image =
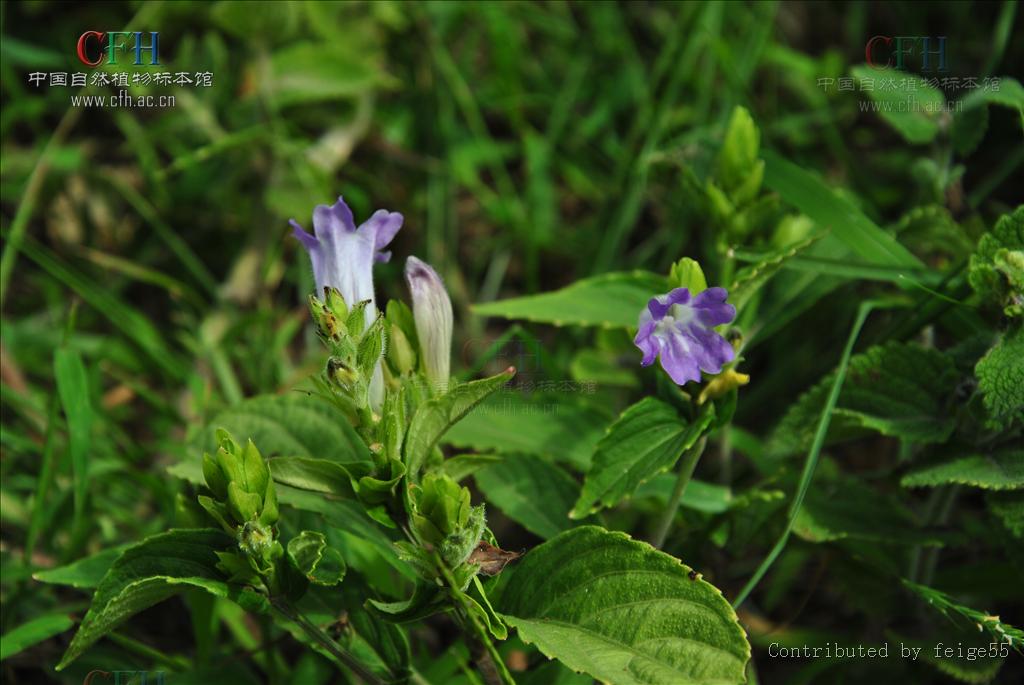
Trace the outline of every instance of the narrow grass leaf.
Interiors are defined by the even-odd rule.
[[[10,630],[0,638],[0,662],[54,636],[60,634],[75,624],[66,613],[54,613],[35,618]]]
[[[87,373],[83,362],[78,352],[62,346],[56,352],[54,362],[54,372],[58,391],[67,421],[73,477],[74,509],[74,529],[78,530],[82,520],[89,483],[88,469],[92,427],[94,420],[94,414],[91,406]]]

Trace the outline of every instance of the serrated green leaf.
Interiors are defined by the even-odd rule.
[[[520,454],[510,455],[500,462],[481,468],[475,475],[476,482],[487,501],[501,509],[505,514],[531,532],[546,540],[571,527],[568,514],[579,492],[579,487],[576,481],[558,466],[534,456]]]
[[[669,282],[665,277],[644,271],[603,274],[578,281],[558,291],[474,305],[472,310],[479,315],[552,324],[556,326],[570,325],[611,328],[636,328],[640,313],[651,297],[669,291]]]
[[[953,361],[940,352],[913,344],[891,342],[851,357],[848,375],[842,388],[828,433],[828,441],[834,441],[861,435],[869,431],[922,443],[943,442],[953,430],[953,424],[948,415],[948,401],[955,391],[957,376]],[[771,452],[785,454],[803,451],[810,445],[821,408],[832,384],[833,374],[829,376],[803,395],[790,408],[771,439]]]
[[[281,456],[305,457],[330,460],[342,463],[371,462],[371,457],[365,445],[352,428],[345,414],[323,399],[303,393],[294,393],[286,395],[266,395],[248,399],[215,415],[205,430],[201,432],[194,443],[199,452],[217,444],[214,433],[217,428],[224,428],[239,439],[252,439],[266,457]],[[191,452],[183,469],[189,472],[202,466]]]
[[[1014,423],[1024,423],[1024,325],[1015,331],[1006,334],[976,363],[975,370],[984,404],[989,413],[991,423],[998,427],[1008,426]]]
[[[970,258],[968,276],[969,283],[984,301],[1003,309],[1008,316],[1024,316],[1024,205],[1020,205],[1012,214],[1002,216],[990,232],[981,237],[975,252]]]
[[[915,468],[902,478],[901,484],[906,487],[931,487],[954,483],[995,490],[1006,490],[1024,488],[1024,449],[1006,448],[989,454],[977,453],[951,457],[944,457]]]
[[[556,658],[569,667],[615,685],[651,685],[658,683],[722,684],[743,682],[750,649],[736,616],[717,588],[698,578],[690,579],[690,569],[674,558],[628,536],[593,526],[584,526],[565,532],[530,551],[518,564],[505,572],[511,576],[492,603],[505,621],[516,628],[524,642],[535,644],[548,658]]]
[[[10,630],[0,637],[0,662],[5,659],[63,632],[75,624],[66,613],[61,612],[37,617]]]
[[[819,543],[847,539],[922,545],[942,545],[942,539],[936,535],[931,535],[917,526],[910,513],[894,499],[851,478],[842,478],[827,482],[818,482],[808,493],[803,506],[795,519],[793,531],[805,540]]]
[[[518,392],[496,394],[481,404],[477,411],[472,412],[445,434],[441,442],[465,449],[496,452],[504,454],[526,453],[568,463],[581,470],[588,468],[595,446],[604,433],[609,420],[605,412],[580,401],[568,400],[556,394],[538,394],[530,396]]]
[[[404,445],[405,461],[410,477],[416,478],[431,451],[447,430],[461,419],[478,404],[508,382],[515,375],[515,369],[511,368],[503,372],[489,378],[456,385],[443,395],[429,400],[418,407],[411,421]]]
[[[920,80],[914,89],[888,89],[876,88],[866,91],[872,102],[879,103],[877,113],[902,135],[907,142],[914,144],[929,143],[939,133],[939,122],[945,111],[945,99],[941,91]],[[876,79],[878,72],[864,65],[851,67],[851,75],[859,81]]]
[[[1006,491],[1004,492],[990,492],[986,497],[986,502],[991,512],[1003,522],[1007,529],[1017,538],[1024,538],[1024,492],[1018,491]]]
[[[738,310],[742,309],[759,289],[792,258],[801,253],[824,236],[826,234],[820,233],[802,240],[791,246],[774,252],[764,257],[757,263],[743,269],[738,273],[729,289],[729,300]]]
[[[94,643],[133,615],[190,587],[197,587],[217,596],[229,598],[250,609],[266,608],[266,599],[250,590],[228,585],[218,569],[216,551],[234,547],[236,543],[232,537],[219,530],[203,529],[199,530],[175,530],[153,536],[126,549],[110,568],[97,588],[88,611],[56,669],[61,671]]]
[[[626,409],[609,429],[597,446],[590,469],[586,475],[582,491],[571,513],[572,518],[581,518],[604,508],[614,506],[622,499],[631,495],[643,483],[659,473],[672,467],[684,451],[694,444],[713,419],[712,404],[705,405],[705,409],[693,423],[686,424],[672,407],[657,399],[649,397]]]

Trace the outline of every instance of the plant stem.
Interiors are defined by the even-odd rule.
[[[440,557],[436,556],[437,565],[444,576],[452,597],[456,604],[463,626],[471,629],[470,639],[484,650],[478,655],[474,654],[474,659],[477,664],[477,668],[487,685],[517,685],[499,653],[491,640],[486,628],[481,624],[477,616],[467,604],[464,593],[459,589],[450,570]],[[471,644],[471,653],[478,651]]]
[[[652,542],[653,546],[659,549],[663,546],[671,528],[682,497],[695,469],[696,465],[706,446],[707,436],[703,436],[683,454],[680,460],[676,482],[665,510],[663,514]]]
[[[276,598],[272,602],[275,609],[302,629],[306,634],[347,668],[360,680],[368,685],[386,685],[386,681],[377,676],[355,657],[344,649],[312,622],[300,613],[290,604],[282,598]]]
[[[868,316],[874,309],[879,308],[903,305],[897,301],[880,299],[862,301],[839,362],[827,400],[820,416],[813,440],[806,459],[798,487],[790,506],[785,527],[778,540],[733,602],[733,610],[737,609],[751,593],[783,550],[791,533],[795,521],[811,484],[830,423],[833,411],[838,401],[854,346],[861,330]]]

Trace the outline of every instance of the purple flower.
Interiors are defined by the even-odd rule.
[[[383,250],[391,241],[402,226],[403,217],[400,213],[378,210],[365,222],[357,228],[354,223],[353,214],[341,196],[334,206],[318,205],[313,212],[314,236],[307,233],[297,221],[290,220],[294,233],[306,249],[311,259],[318,295],[322,297],[324,287],[335,287],[342,295],[348,308],[365,299],[371,302],[365,313],[367,327],[376,317],[376,313],[372,272],[373,264],[378,261],[387,262],[391,253]]]
[[[310,235],[294,219],[290,220],[295,236],[305,247],[311,259],[318,296],[323,297],[324,287],[332,287],[338,290],[349,308],[362,301],[369,300],[370,304],[365,309],[365,324],[368,328],[378,315],[375,303],[372,269],[376,261],[389,261],[391,253],[383,250],[392,240],[402,226],[403,217],[400,213],[378,210],[365,222],[357,228],[354,223],[353,213],[340,196],[334,206],[318,205],[313,212],[314,235]],[[382,406],[384,393],[383,374],[378,360],[370,382],[369,391],[370,406],[376,410]]]
[[[735,307],[726,303],[727,291],[720,287],[706,289],[691,299],[688,288],[676,288],[667,294],[652,298],[639,316],[639,329],[634,342],[643,353],[642,366],[649,366],[660,355],[662,366],[676,384],[682,385],[689,381],[701,381],[701,371],[710,374],[720,373],[723,365],[734,359],[734,351],[731,345],[714,330],[714,326],[732,322],[736,313]]]

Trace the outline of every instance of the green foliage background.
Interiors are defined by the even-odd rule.
[[[456,309],[455,372],[466,379],[516,365],[521,384],[563,383],[555,401],[533,393],[505,396],[506,410],[469,418],[446,438],[450,449],[524,453],[531,462],[497,461],[469,466],[505,549],[528,548],[575,524],[568,516],[604,430],[627,405],[657,387],[624,330],[647,295],[682,255],[700,260],[712,285],[748,284],[739,320],[749,335],[734,426],[716,437],[684,499],[679,535],[666,547],[734,599],[778,537],[836,367],[862,301],[899,295],[907,306],[873,312],[859,337],[816,475],[787,547],[739,613],[755,651],[749,682],[1014,682],[1023,672],[1018,654],[1001,664],[952,660],[787,660],[768,658],[768,645],[966,642],[984,620],[948,606],[998,613],[1007,624],[1023,624],[1021,534],[1020,311],[1001,249],[1020,249],[1021,214],[984,235],[1021,202],[1022,131],[1021,20],[1016,3],[584,3],[14,2],[2,5],[2,158],[2,542],[3,682],[79,682],[93,668],[164,669],[183,682],[335,682],[331,667],[226,600],[187,595],[142,614],[59,676],[53,670],[111,555],[44,582],[48,570],[182,524],[210,423],[231,424],[233,407],[248,396],[289,393],[325,363],[305,311],[313,277],[286,220],[309,224],[312,207],[343,194],[359,218],[381,207],[405,214],[391,263],[376,268],[378,300],[406,297],[400,271],[407,253],[426,259],[444,276]],[[73,109],[70,89],[30,85],[30,72],[84,71],[73,52],[83,30],[158,30],[165,69],[213,72],[212,88],[175,88],[176,105],[165,109]],[[1003,78],[999,94],[969,94],[961,114],[894,116],[861,111],[867,94],[822,89],[817,80],[864,74],[864,44],[874,35],[946,36],[952,75]],[[414,648],[414,662],[431,683],[469,682],[466,651],[441,623]],[[600,514],[605,524],[644,538],[670,494],[672,478],[662,474],[642,484],[628,507]],[[375,556],[371,523],[334,513],[369,543],[350,547],[348,562],[398,594],[402,579]],[[522,683],[589,683],[513,639],[502,650],[532,664]],[[554,290],[594,275],[566,300],[499,301]],[[964,412],[989,423],[942,452]],[[294,415],[264,417],[283,424],[319,410],[297,397]],[[326,446],[274,447],[262,450],[316,456]],[[944,351],[901,358],[908,341]],[[635,270],[637,278],[600,280],[605,272]],[[736,105],[752,114],[730,128]]]

